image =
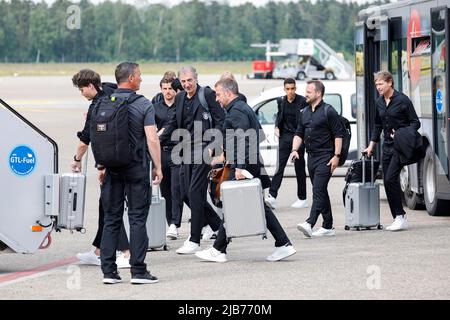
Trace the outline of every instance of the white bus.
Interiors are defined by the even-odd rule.
[[[375,101],[378,95],[374,85],[373,74],[379,70],[386,69],[393,73],[395,89],[409,96],[421,121],[421,133],[427,150],[425,158],[421,162],[404,168],[400,177],[401,185],[407,206],[413,210],[424,206],[430,215],[450,215],[450,191],[449,168],[450,134],[449,125],[450,121],[449,104],[449,57],[448,50],[450,38],[449,11],[450,1],[435,0],[431,1],[417,1],[405,1],[377,6],[373,6],[359,12],[355,28],[355,57],[357,106],[358,150],[361,151],[367,146],[375,114]],[[381,150],[378,144],[377,156],[380,157]]]

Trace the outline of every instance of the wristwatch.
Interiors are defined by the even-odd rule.
[[[81,158],[79,161],[76,157],[76,155],[74,155],[73,160],[76,162],[81,162]]]
[[[341,154],[334,154],[335,157],[340,158],[341,156]]]

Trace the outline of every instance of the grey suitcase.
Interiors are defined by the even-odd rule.
[[[374,160],[371,156],[371,182],[365,182],[365,166],[364,161],[367,160],[365,155],[363,155],[363,166],[362,183],[349,183],[345,199],[345,211],[346,215],[345,220],[345,230],[349,230],[354,227],[358,232],[363,228],[370,229],[373,227],[377,227],[377,229],[382,229],[382,225],[380,223],[380,207],[379,184],[374,182]]]
[[[223,216],[227,237],[231,238],[261,235],[265,239],[267,231],[264,206],[263,192],[260,179],[254,177],[253,179],[226,181],[222,183],[220,187],[221,193],[221,199],[223,206]]]
[[[75,230],[83,233],[85,232],[84,223],[84,211],[85,197],[86,175],[81,173],[66,173],[61,175],[60,180],[60,211],[57,220],[57,230],[63,229],[67,229],[71,231]]]
[[[65,173],[60,176],[59,212],[56,225],[56,230],[66,229],[72,232],[75,230],[82,233],[86,232],[84,225],[85,196],[86,184],[86,178],[88,158],[88,152],[85,153],[82,169],[83,169],[82,173]]]
[[[170,250],[166,242],[166,229],[167,225],[166,220],[166,203],[165,198],[162,197],[159,186],[153,189],[152,196],[151,204],[146,224],[147,235],[149,240],[148,247],[149,250],[154,250],[162,248],[164,250]],[[129,230],[128,209],[129,208],[125,207],[124,219],[124,223],[125,229],[129,239]]]

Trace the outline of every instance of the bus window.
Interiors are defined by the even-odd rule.
[[[356,94],[352,94],[351,97],[351,115],[353,119],[356,119],[357,113],[357,103]]]
[[[391,44],[391,69],[390,69],[393,77],[394,83],[394,89],[401,92],[402,88],[401,65],[401,52],[400,48],[401,44],[401,41],[392,41]]]

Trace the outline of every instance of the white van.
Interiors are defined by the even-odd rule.
[[[286,95],[282,86],[266,90],[260,96],[248,103],[255,111],[266,135],[266,140],[260,144],[261,153],[266,167],[269,174],[273,175],[276,169],[278,154],[278,139],[274,133],[274,127],[276,116],[278,111],[277,98]],[[341,115],[348,119],[351,124],[352,135],[348,158],[345,165],[348,166],[352,160],[357,158],[356,116],[356,92],[355,81],[338,81],[323,81],[325,89],[324,101],[333,106],[337,111]],[[302,81],[297,81],[297,94],[305,96],[306,82]],[[293,165],[289,162],[286,167],[285,176],[295,176]],[[345,170],[339,169],[334,172],[338,175],[345,174]]]

